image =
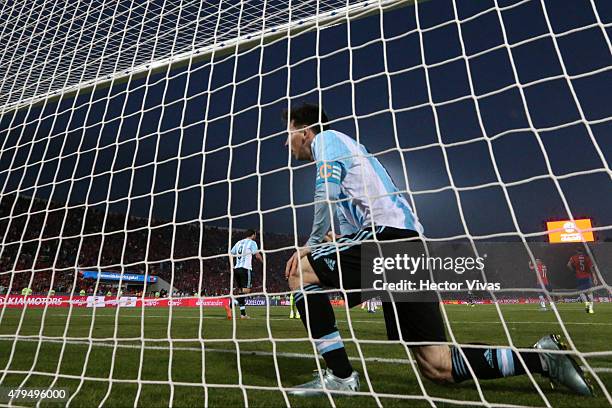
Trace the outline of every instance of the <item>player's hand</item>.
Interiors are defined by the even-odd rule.
[[[329,231],[324,238],[324,241],[327,242],[332,242],[342,237],[342,235],[336,234],[335,235],[333,231]]]
[[[299,252],[295,252],[287,262],[286,264],[285,271],[285,276],[286,280],[288,280],[292,273],[297,269],[299,261]]]
[[[302,257],[305,256],[311,252],[310,247],[305,247],[307,248],[302,248],[298,251],[295,252],[287,262],[285,270],[285,278],[289,280],[289,276],[296,271],[299,266],[299,262]]]

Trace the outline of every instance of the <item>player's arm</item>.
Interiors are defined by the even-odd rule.
[[[252,243],[253,247],[253,252],[255,257],[259,262],[263,263],[263,258],[258,248],[258,246],[256,242],[254,242]]]
[[[232,256],[229,257],[230,268],[233,268],[234,266],[234,257],[238,254],[238,250],[237,249],[238,243],[237,243],[231,248],[230,252]]]
[[[340,194],[340,185],[341,179],[340,164],[336,162],[319,164],[317,170],[317,177],[315,193],[315,204],[313,222],[311,233],[305,247],[295,252],[287,262],[285,269],[285,276],[287,279],[298,266],[299,260],[311,251],[311,246],[321,243],[330,228],[331,222],[330,210],[329,206],[334,204],[329,202],[337,200]]]
[[[306,245],[311,246],[323,242],[328,232],[333,221],[333,212],[335,209],[329,201],[337,200],[340,194],[340,186],[346,174],[345,163],[343,157],[347,156],[346,152],[342,144],[333,133],[324,131],[314,141],[312,147],[313,156],[316,162],[315,198],[315,204],[313,222],[311,233]]]
[[[338,199],[337,198],[340,192],[340,187],[336,184],[328,183],[328,191],[325,191],[325,185],[322,185],[317,188],[314,199],[316,203],[315,204],[313,222],[311,233],[306,245],[308,247],[321,243],[324,239],[331,226],[331,219],[329,206],[335,204],[330,204],[330,200]]]
[[[330,205],[335,206],[332,201],[337,200],[340,194],[341,170],[341,166],[337,161],[330,164],[324,163],[318,166],[316,187],[314,199],[315,201],[313,224],[310,236],[306,244],[309,247],[321,243],[324,239],[331,226],[331,222]]]
[[[594,266],[592,266],[591,273],[591,278],[592,284],[596,286],[600,284],[597,274],[595,270]]]
[[[591,275],[591,279],[594,285],[598,285],[599,283],[598,277],[597,276],[596,269],[594,264],[589,257],[588,260],[588,270],[589,270]]]
[[[572,259],[571,257],[567,264],[567,267],[570,271],[574,271],[572,260]]]
[[[332,242],[340,238],[344,235],[348,235],[348,232],[342,231],[347,229],[345,225],[349,223],[344,216],[340,208],[340,204],[336,204],[336,215],[338,219],[339,223],[338,229],[335,230],[335,232],[331,230],[324,236],[324,241],[328,242]],[[331,220],[330,221],[330,225],[332,225]]]
[[[331,242],[340,238],[344,236],[353,234],[357,232],[357,230],[347,219],[344,215],[344,213],[341,209],[340,204],[336,204],[336,215],[338,219],[338,229],[334,235],[334,231],[329,231],[325,237],[325,241]]]
[[[588,269],[593,276],[595,272],[594,264],[589,257],[586,258],[587,262],[587,271]]]
[[[345,216],[343,211],[341,209],[340,204],[336,205],[337,210],[336,212],[338,217],[340,234],[342,236],[350,235],[355,233],[359,230],[352,224],[351,224]]]

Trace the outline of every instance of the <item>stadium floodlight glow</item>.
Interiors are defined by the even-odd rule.
[[[590,217],[585,219],[577,219],[573,221],[569,220],[557,221],[547,221],[547,230],[550,243],[565,243],[588,242],[592,242],[595,240]]]

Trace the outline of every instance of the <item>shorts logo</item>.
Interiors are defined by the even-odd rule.
[[[490,366],[491,367],[493,367],[492,351],[489,349],[487,350],[486,350],[484,354],[485,358]]]
[[[335,267],[336,263],[336,261],[332,259],[326,258],[324,258],[324,260],[327,265],[329,269],[333,271]]]

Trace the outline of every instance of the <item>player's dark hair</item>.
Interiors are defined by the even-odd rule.
[[[245,237],[249,237],[257,233],[256,232],[256,231],[252,229],[250,229],[246,231],[246,233]]]
[[[303,103],[301,106],[291,109],[291,111],[285,110],[282,114],[283,120],[288,123],[293,120],[295,127],[307,127],[311,128],[315,134],[321,133],[322,131],[330,129],[328,117],[322,108],[315,104]]]

